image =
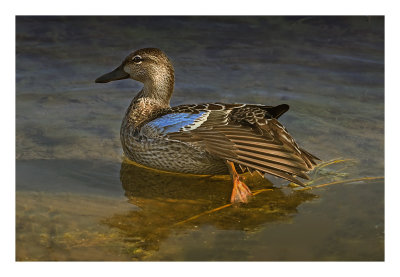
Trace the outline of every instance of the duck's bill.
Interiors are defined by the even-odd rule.
[[[124,71],[122,66],[119,66],[119,67],[112,71],[101,76],[94,81],[97,83],[106,83],[112,81],[120,80],[129,78],[129,74]]]

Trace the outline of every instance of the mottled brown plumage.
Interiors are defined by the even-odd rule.
[[[127,78],[131,78],[143,83],[144,87],[133,100],[126,113],[121,128],[121,140],[125,155],[130,159],[148,166],[163,170],[199,174],[222,174],[230,172],[234,185],[232,197],[232,202],[246,202],[251,193],[245,184],[239,180],[236,169],[256,171],[262,174],[266,173],[283,178],[300,185],[305,185],[297,177],[309,179],[307,172],[315,166],[317,158],[298,146],[296,142],[284,127],[279,123],[278,118],[288,110],[290,106],[283,104],[275,107],[262,105],[213,103],[185,105],[170,108],[169,103],[173,91],[174,81],[174,71],[172,65],[167,57],[161,50],[153,48],[146,48],[134,52],[127,57],[120,66],[113,71],[98,78],[95,82],[106,82]]]

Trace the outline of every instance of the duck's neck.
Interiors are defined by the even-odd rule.
[[[132,101],[126,113],[125,118],[128,122],[133,125],[135,129],[140,127],[143,124],[154,117],[159,111],[170,107],[170,97],[160,97],[167,95],[171,95],[173,90],[173,84],[172,87],[165,86],[167,87],[154,86],[154,84],[149,84],[147,83],[139,93],[135,97]],[[162,91],[165,89],[167,91]],[[157,89],[153,88],[157,87]]]
[[[132,101],[125,115],[125,119],[126,123],[124,124],[131,124],[134,128],[138,128],[142,126],[146,122],[152,119],[154,115],[155,115],[161,110],[165,109],[169,107],[169,105],[144,96],[140,97],[135,97]],[[143,89],[138,95],[138,96],[143,93]]]
[[[170,107],[170,99],[172,95],[174,87],[174,71],[172,65],[171,67],[159,68],[155,69],[147,80],[142,80],[144,86],[142,90],[135,96],[130,105],[125,116],[125,120],[134,126],[134,128],[139,128],[144,123],[152,119],[153,116],[157,114],[160,110],[165,109]]]
[[[169,108],[170,103],[170,99],[172,95],[174,87],[174,73],[173,68],[157,68],[151,76],[151,77],[143,82],[144,86],[142,90],[135,98],[139,99],[140,98],[146,98],[158,103],[164,106],[168,106]]]

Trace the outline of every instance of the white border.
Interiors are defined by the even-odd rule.
[[[18,0],[8,4],[8,13],[20,15],[330,15],[382,15],[388,12],[393,12],[391,5],[383,1],[379,2],[370,0],[355,1],[343,0],[328,1],[306,0],[301,1],[291,0],[270,1],[252,0],[241,1],[235,0],[209,0],[193,1],[171,0],[166,1],[158,0],[148,1],[120,0],[116,1],[104,0],[81,1],[83,0],[59,1],[48,0],[24,1]]]
[[[347,0],[323,1],[210,1],[147,1],[120,0],[114,1],[43,1],[36,0],[32,1],[3,1],[1,12],[2,56],[0,69],[2,80],[0,117],[1,121],[1,171],[7,175],[2,183],[1,204],[2,219],[1,254],[2,271],[7,275],[46,276],[67,276],[76,275],[115,276],[120,274],[138,276],[202,276],[207,275],[248,276],[254,274],[278,276],[393,276],[399,274],[399,254],[398,201],[400,184],[395,170],[399,155],[398,109],[399,101],[399,58],[398,12],[396,1],[351,1]],[[230,14],[253,15],[386,15],[385,85],[386,169],[386,216],[385,220],[386,242],[386,262],[360,263],[337,262],[325,263],[270,263],[166,263],[47,263],[15,262],[15,174],[15,56],[15,15],[72,15],[183,15],[226,15]]]

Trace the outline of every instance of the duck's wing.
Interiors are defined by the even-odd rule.
[[[195,130],[199,127],[206,128],[210,128],[214,123],[218,125],[227,123],[227,116],[230,110],[225,108],[222,112],[222,104],[191,104],[189,105],[182,105],[156,111],[156,112],[150,115],[148,120],[140,127],[141,131],[141,134],[149,138],[158,138],[160,137],[165,138],[173,134]],[[242,106],[242,104],[232,104],[228,107]]]
[[[275,107],[258,105],[236,104],[216,104],[190,105],[185,105],[172,108],[167,113],[148,123],[147,126],[158,134],[162,134],[165,138],[202,146],[206,151],[215,156],[236,163],[242,168],[254,170],[284,178],[298,184],[305,185],[294,177],[309,179],[306,173],[314,167],[317,158],[300,148],[285,128],[278,122],[277,118],[289,109],[289,105],[280,105]]]

